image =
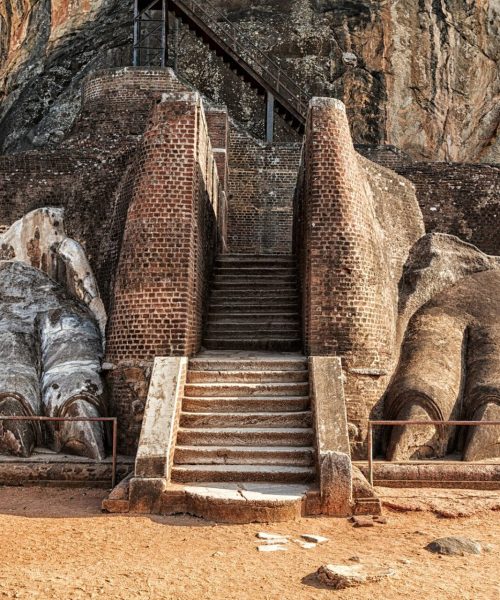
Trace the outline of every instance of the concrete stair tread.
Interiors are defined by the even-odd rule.
[[[271,344],[274,342],[300,342],[300,338],[297,336],[284,336],[272,337],[262,335],[260,336],[254,336],[254,338],[249,338],[242,337],[241,339],[246,342],[250,342],[254,339],[255,342],[268,342]],[[219,340],[223,339],[223,336],[217,335],[205,339],[205,342],[210,342]],[[232,341],[240,339],[241,338],[234,338]],[[227,339],[224,341],[228,341]]]
[[[217,263],[224,263],[236,261],[238,262],[242,262],[250,260],[257,262],[263,262],[271,260],[275,260],[277,262],[290,262],[295,263],[296,260],[293,254],[262,254],[240,253],[235,254],[227,253],[228,254],[219,255],[216,260]]]
[[[261,465],[237,464],[233,465],[219,464],[213,465],[174,465],[172,469],[172,477],[173,481],[197,482],[210,481],[256,481],[292,483],[311,481],[315,479],[315,471],[314,467],[303,466],[275,465]]]
[[[299,446],[295,447],[291,446],[239,446],[235,445],[205,446],[183,445],[178,445],[175,449],[213,452],[230,451],[248,453],[259,452],[273,454],[277,452],[297,453],[314,452],[314,447],[310,446]]]
[[[297,447],[291,446],[215,446],[177,445],[175,452],[174,461],[175,465],[196,464],[208,465],[213,464],[222,464],[235,465],[239,464],[266,465],[312,466],[314,462],[314,448],[310,446]]]
[[[249,500],[262,500],[268,503],[270,499],[279,501],[288,500],[294,501],[299,500],[307,493],[309,486],[301,484],[283,484],[242,482],[229,483],[207,482],[202,485],[193,485],[185,487],[186,492],[192,494],[199,494],[210,498],[225,499],[232,499],[245,504]]]
[[[184,397],[183,402],[183,408],[188,412],[194,412],[198,411],[207,412],[228,412],[251,413],[261,410],[267,412],[302,412],[310,409],[310,401],[308,396],[282,396],[262,397],[257,396],[253,397]]]
[[[257,427],[259,428],[224,427],[208,428],[209,427],[201,428],[189,428],[179,427],[178,432],[203,433],[211,433],[215,432],[228,433],[236,433],[240,432],[246,435],[254,433],[259,433],[270,434],[274,433],[287,434],[304,433],[308,434],[313,432],[312,428],[295,428],[287,427],[265,428]]]
[[[291,318],[297,319],[299,315],[297,311],[286,311],[280,312],[276,311],[262,312],[251,312],[249,311],[244,313],[227,311],[223,316],[218,313],[208,313],[208,321],[214,320],[221,322],[236,322],[252,320],[259,323],[262,321],[270,321]]]
[[[302,394],[298,394],[295,396],[291,394],[284,396],[266,396],[264,395],[260,396],[256,394],[255,396],[189,396],[187,393],[184,397],[185,400],[200,400],[201,398],[213,401],[220,400],[230,401],[233,400],[243,401],[246,400],[265,400],[274,401],[272,400],[280,401],[288,399],[289,400],[308,400],[310,396]]]
[[[183,411],[180,416],[180,426],[184,428],[195,428],[206,427],[215,428],[231,426],[233,427],[250,428],[259,427],[263,428],[282,427],[291,427],[296,428],[309,427],[312,422],[312,416],[310,411],[264,412],[205,412],[193,411],[189,412]]]
[[[210,470],[216,472],[233,472],[237,470],[244,472],[252,472],[252,471],[273,473],[280,472],[288,472],[292,473],[303,472],[310,474],[314,474],[314,468],[310,467],[298,467],[290,465],[249,465],[245,464],[237,465],[191,465],[174,465],[173,469],[178,470],[197,471]]]
[[[235,396],[274,395],[278,396],[287,395],[299,395],[301,396],[309,394],[309,386],[308,382],[275,383],[276,382],[234,383],[229,382],[209,383],[194,383],[185,383],[185,395],[189,397],[205,396],[214,397]]]
[[[265,412],[249,413],[245,413],[245,416],[251,417],[252,416],[258,417],[273,416],[273,417],[280,416],[287,416],[291,414],[295,416],[302,415],[310,415],[312,411],[307,411],[295,412],[291,413],[287,411],[288,412]],[[189,415],[208,416],[217,415],[218,417],[238,415],[238,416],[242,413],[234,412],[219,413],[205,412],[200,412],[182,411],[180,415]]]
[[[264,334],[280,328],[287,328],[286,331],[299,328],[299,323],[297,318],[287,320],[273,319],[264,319],[255,321],[243,320],[230,320],[226,318],[225,320],[217,320],[209,319],[207,323],[208,328],[236,333],[239,331],[246,332],[246,329],[250,328],[254,328],[255,331],[260,331]]]
[[[218,372],[243,370],[247,372],[265,372],[274,370],[282,372],[299,371],[307,370],[307,361],[305,358],[291,359],[238,359],[222,358],[200,358],[190,359],[189,364],[189,370],[194,371],[213,371]]]
[[[187,383],[194,383],[242,383],[303,383],[308,381],[308,370],[295,370],[271,371],[249,371],[243,370],[239,371],[225,370],[188,370]]]
[[[204,347],[208,349],[217,350],[234,350],[238,351],[245,350],[249,350],[290,351],[300,350],[302,346],[300,338],[270,339],[262,339],[258,340],[244,339],[240,340],[230,339],[209,338],[204,340]]]

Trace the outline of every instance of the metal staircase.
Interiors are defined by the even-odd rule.
[[[134,25],[134,66],[168,66],[169,35],[176,35],[176,27],[175,23],[177,19],[189,27],[199,37],[241,77],[255,88],[257,92],[266,98],[266,139],[272,141],[274,125],[274,111],[278,113],[298,131],[303,132],[309,99],[302,88],[298,85],[282,70],[280,66],[254,44],[242,30],[230,21],[208,0],[135,0]]]

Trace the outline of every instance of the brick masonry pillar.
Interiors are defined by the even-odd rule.
[[[190,305],[194,274],[194,229],[197,125],[199,106],[198,95],[191,93],[169,95],[169,100],[157,104],[153,110],[150,126],[144,135],[132,200],[129,208],[117,275],[107,343],[107,354],[110,361],[133,359],[152,360],[156,356],[188,355],[197,350],[197,340],[190,339],[191,317]]]
[[[384,251],[383,232],[377,222],[371,191],[354,149],[344,106],[340,101],[327,98],[316,98],[311,102],[307,126],[302,179],[299,204],[299,235],[295,235],[300,257],[304,338],[308,355],[337,355],[342,356],[348,416],[356,443],[362,445],[367,417],[377,403],[386,384],[384,375],[392,356],[394,338],[395,310],[392,286],[388,284],[390,277]]]
[[[198,351],[201,341],[203,310],[207,278],[215,250],[216,239],[215,216],[206,186],[207,159],[199,156],[200,148],[207,148],[206,128],[202,116],[201,102],[198,93],[166,93],[153,108],[149,126],[144,136],[137,160],[137,174],[134,182],[117,272],[107,339],[107,361],[114,365],[110,380],[113,412],[119,416],[121,424],[120,440],[122,451],[133,452],[139,432],[147,385],[155,356],[190,356]]]

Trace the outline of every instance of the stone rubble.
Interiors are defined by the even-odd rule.
[[[262,545],[257,547],[258,551],[261,552],[287,551],[287,547],[281,544],[270,544],[266,545]]]
[[[308,542],[310,542],[316,544],[321,544],[325,543],[329,541],[329,538],[322,536],[314,534],[301,534],[301,537]]]
[[[320,567],[317,572],[316,575],[319,582],[334,589],[343,589],[356,586],[367,583],[379,581],[387,577],[396,577],[396,570],[378,567],[368,567],[364,565],[343,565],[327,564]]]
[[[463,556],[466,554],[481,554],[483,548],[480,543],[471,539],[458,536],[454,538],[450,536],[436,539],[429,543],[425,548],[430,552],[440,555],[459,556]]]

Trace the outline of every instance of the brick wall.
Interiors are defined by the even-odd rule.
[[[293,207],[293,197],[300,159],[301,144],[266,144],[257,140],[232,123],[229,134],[228,239],[228,251],[234,253],[290,253],[292,249]]]
[[[108,306],[130,195],[127,191],[133,172],[133,162],[135,151],[147,124],[153,101],[159,93],[186,89],[169,70],[122,68],[95,72],[85,81],[82,92],[82,110],[69,135],[56,150],[33,151],[0,157],[0,227],[6,227],[29,211],[47,205],[64,207],[68,233],[82,244],[86,251],[98,280],[103,299]]]
[[[397,317],[398,285],[409,249],[424,232],[422,219],[411,184],[395,174],[357,155],[353,146],[344,106],[335,99],[313,99],[309,112],[302,165],[296,197],[296,222],[294,241],[300,264],[304,341],[308,355],[340,355],[343,359],[348,419],[357,432],[354,438],[354,456],[362,455],[366,434],[366,421],[370,416],[381,412],[381,399],[394,365],[395,326]]]
[[[454,235],[477,246],[481,250],[487,254],[500,255],[500,166],[495,165],[434,163],[411,163],[397,168],[397,171],[414,183],[424,218],[427,232],[438,231]]]
[[[197,352],[201,344],[202,326],[209,288],[208,284],[216,251],[218,234],[217,223],[222,192],[201,101],[197,93],[166,94],[155,107],[140,147],[117,273],[107,341],[107,359],[115,365],[112,377],[112,400],[114,413],[120,414],[124,431],[133,431],[134,413],[130,393],[123,398],[122,391],[133,387],[126,374],[131,373],[135,381],[137,373],[133,365],[144,365],[144,361],[152,362],[155,356],[189,356]],[[126,438],[127,449],[134,448],[137,439]]]
[[[368,158],[401,174],[415,185],[417,196],[424,218],[426,231],[430,233],[434,231],[451,234],[475,245],[484,252],[489,254],[500,255],[500,235],[498,231],[498,221],[500,217],[500,169],[499,165],[475,164],[413,162],[409,156],[392,146],[357,146],[358,151]]]

